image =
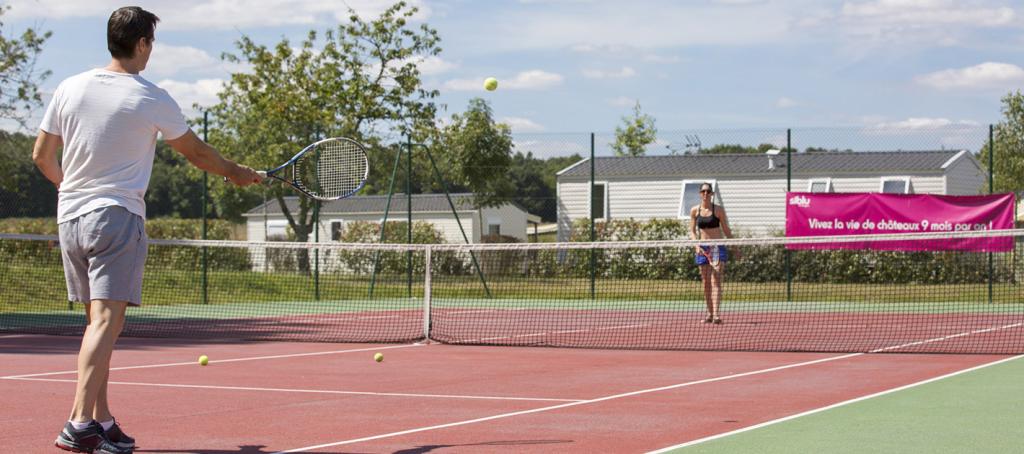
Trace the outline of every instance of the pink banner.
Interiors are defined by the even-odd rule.
[[[1013,229],[1014,199],[1013,193],[972,196],[959,196],[916,194],[912,195],[873,193],[821,193],[791,192],[787,194],[786,217],[786,237],[907,233],[975,231]],[[1013,237],[937,240],[890,241],[791,245],[790,249],[864,249],[887,250],[960,250],[994,252],[1005,252],[1013,249]]]

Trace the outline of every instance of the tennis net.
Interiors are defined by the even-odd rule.
[[[700,243],[715,249],[722,245],[720,323],[702,323],[708,315],[707,293],[695,259],[696,241],[408,245],[151,240],[146,267],[142,307],[131,308],[124,336],[241,340],[287,340],[341,342],[412,342],[430,340],[445,343],[643,349],[862,352],[1024,353],[1023,230],[831,237],[734,239]],[[85,326],[81,309],[67,303],[59,246],[56,237],[0,234],[0,333],[80,334]]]

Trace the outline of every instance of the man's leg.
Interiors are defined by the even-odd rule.
[[[124,325],[127,302],[122,301],[94,300],[87,307],[89,323],[84,334],[78,358],[78,379],[75,398],[71,414],[70,420],[83,423],[93,420],[105,421],[110,419],[110,412],[107,400],[106,386],[109,375],[109,367],[114,345]]]

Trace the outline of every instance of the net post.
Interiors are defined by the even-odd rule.
[[[792,175],[791,155],[792,153],[791,129],[787,127],[786,136],[786,167],[787,171],[786,188],[787,193],[791,191]],[[792,281],[791,258],[791,252],[787,247],[785,250],[785,263],[786,285],[786,302],[792,302]]]
[[[429,243],[424,250],[425,258],[424,256],[425,263],[423,311],[423,336],[425,342],[429,342],[430,338],[431,316],[431,289],[432,283],[431,279],[432,267],[432,250]]]
[[[202,219],[201,224],[201,240],[208,240],[207,211],[207,200],[208,172],[204,171],[202,177],[202,186],[201,215]],[[203,305],[208,304],[208,249],[204,246],[201,250],[201,301]],[[204,109],[203,116],[203,141],[208,142],[208,111]]]

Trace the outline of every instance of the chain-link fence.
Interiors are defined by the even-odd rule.
[[[413,160],[406,161],[402,142],[371,149],[372,179],[363,193],[345,201],[328,203],[309,209],[306,216],[317,216],[319,228],[309,232],[309,240],[340,241],[350,224],[410,220],[432,225],[444,242],[590,240],[592,231],[595,239],[671,239],[687,236],[690,209],[699,201],[698,189],[705,181],[715,186],[715,202],[727,210],[730,224],[739,236],[774,235],[782,230],[785,215],[784,196],[787,191],[834,192],[882,192],[960,195],[1024,190],[1024,179],[1013,187],[992,188],[990,182],[1012,166],[1001,164],[1021,157],[991,154],[991,128],[986,125],[957,125],[924,128],[906,125],[866,127],[667,130],[658,132],[656,140],[632,155],[616,155],[614,133],[546,133],[514,134],[513,158],[510,167],[473,169],[507,180],[511,190],[495,199],[496,206],[477,208],[468,187],[459,184],[442,149],[433,148],[437,173],[425,157],[426,147],[413,147]],[[214,177],[209,184],[177,154],[161,146],[147,198],[150,225],[159,225],[166,218],[194,219],[155,229],[176,238],[202,238],[204,205],[213,218],[232,217],[232,227],[214,229],[221,238],[259,240],[297,238],[281,206],[292,204],[290,214],[298,213],[299,196],[278,199],[264,189],[251,189],[236,199],[234,216],[227,216],[205,188],[220,181]],[[35,168],[31,160],[32,137],[6,133],[0,139],[4,179],[0,187],[0,231],[12,233],[55,233],[56,190]],[[384,241],[404,242],[408,235],[397,235]]]

